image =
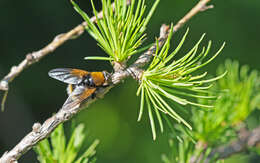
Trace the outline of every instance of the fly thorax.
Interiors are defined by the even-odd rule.
[[[95,87],[95,84],[91,75],[89,74],[87,75],[86,75],[83,81],[84,85],[91,87]]]

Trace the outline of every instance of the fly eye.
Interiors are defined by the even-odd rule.
[[[89,81],[89,79],[87,78],[82,82],[87,85],[88,85]]]
[[[110,75],[107,71],[103,71],[103,76],[104,74],[105,81],[108,81],[110,77]]]
[[[88,86],[90,83],[89,78],[86,78],[83,82],[83,84]]]
[[[88,81],[89,81],[89,86],[94,87],[92,86],[96,86],[95,85],[92,78],[90,77]]]

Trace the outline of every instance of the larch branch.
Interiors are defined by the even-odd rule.
[[[8,152],[4,153],[4,154],[0,159],[0,163],[15,163],[22,155],[28,151],[40,141],[48,137],[51,133],[58,125],[67,121],[70,119],[84,108],[85,108],[96,100],[102,98],[114,85],[120,83],[118,82],[113,82],[112,78],[116,81],[120,81],[129,76],[131,76],[130,75],[127,70],[126,70],[119,73],[115,72],[111,77],[111,81],[110,86],[103,88],[98,89],[95,93],[96,93],[96,97],[94,98],[89,98],[82,104],[76,106],[72,108],[61,109],[54,115],[45,121],[42,125],[39,123],[35,123],[32,128],[32,131],[23,138],[13,149]],[[160,32],[163,37],[168,33],[168,28],[165,30],[160,30],[167,32],[165,33]],[[160,28],[165,28],[168,26],[164,25]]]
[[[84,103],[77,106],[73,108],[67,109],[61,109],[54,115],[45,121],[42,125],[39,123],[35,123],[31,132],[24,137],[14,148],[9,151],[5,152],[0,159],[0,163],[16,163],[19,158],[28,151],[40,141],[48,137],[51,133],[58,125],[67,121],[84,108],[85,108],[91,103],[98,99],[103,97],[115,84],[117,84],[125,78],[132,75],[135,79],[142,69],[138,69],[149,62],[155,50],[155,44],[145,53],[139,57],[133,65],[128,68],[124,70],[119,70],[119,72],[115,72],[111,77],[111,86],[104,88],[98,90],[96,98],[92,99],[92,98],[87,99]],[[27,55],[26,59],[23,61],[15,68],[1,81],[0,86],[0,90],[8,90],[8,83],[12,80],[18,75],[27,67],[32,64],[35,63],[48,54],[53,51],[58,47],[68,40],[74,37],[80,36],[84,31],[85,23],[82,23],[69,32],[58,36],[48,45],[44,48],[36,52]],[[205,4],[200,7],[195,7],[183,18],[174,26],[174,33],[185,24],[188,20],[199,12],[205,10],[205,5],[211,0],[201,0],[198,4]],[[161,40],[159,46],[162,46],[168,36],[169,31],[169,27],[163,24],[160,31],[160,37],[157,39]],[[92,18],[92,21],[95,21],[95,18]]]

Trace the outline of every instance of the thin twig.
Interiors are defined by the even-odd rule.
[[[254,129],[255,130],[250,131],[246,129],[241,130],[238,135],[239,138],[228,145],[218,147],[212,150],[212,151],[207,158],[206,157],[205,163],[209,163],[211,159],[217,156],[215,159],[219,160],[227,158],[235,154],[240,153],[249,149],[260,145],[260,126]]]
[[[180,28],[188,21],[194,16],[200,12],[204,11],[208,9],[210,9],[214,7],[213,5],[208,5],[210,6],[206,5],[212,0],[200,0],[185,16],[179,21],[178,22],[174,27],[174,31],[172,32],[175,32]]]
[[[253,147],[256,147],[260,145],[260,126],[259,126],[251,131],[249,131],[246,127],[242,127],[239,131],[237,135],[238,138],[227,145],[222,145],[213,149],[212,150],[208,156],[205,156],[205,152],[207,149],[208,148],[206,144],[203,143],[204,147],[199,146],[198,148],[204,149],[203,150],[204,152],[197,156],[192,156],[189,162],[192,163],[200,163],[202,159],[204,159],[203,163],[209,163],[213,161],[220,160],[230,157],[232,155],[243,152]]]
[[[129,69],[124,70],[120,70],[120,72],[115,72],[112,76],[112,85],[108,87],[100,89],[96,92],[97,95],[95,99],[89,98],[84,103],[69,109],[60,109],[57,113],[47,120],[41,125],[39,123],[35,123],[31,132],[24,137],[13,149],[8,152],[5,152],[3,156],[0,159],[0,163],[15,163],[22,155],[28,151],[40,141],[48,137],[53,130],[60,124],[70,119],[81,110],[97,99],[103,97],[114,85],[118,83],[125,78],[131,75],[136,77],[136,74],[141,74],[138,68],[149,62],[151,57],[147,57],[150,59],[144,59],[146,55],[152,56],[155,50],[153,45],[147,52],[140,56],[135,63],[131,66],[129,68],[133,67],[130,71]],[[71,32],[75,34],[64,34],[66,35],[70,35],[65,38],[62,43],[58,44],[57,42],[52,44],[56,45],[52,51],[66,41],[74,36],[79,36],[84,30],[84,25],[79,25],[77,30],[75,30],[79,32]],[[162,25],[159,39],[161,43],[159,46],[161,46],[167,37],[169,31],[169,27],[165,25]],[[176,31],[185,23],[190,19],[182,18],[185,20],[178,21],[182,24],[177,23],[174,29]],[[23,69],[29,65],[26,58],[22,63],[26,66],[21,66],[20,72],[16,73],[13,72],[15,74],[14,77],[18,75]],[[39,59],[36,61],[31,61],[31,64],[37,62]],[[193,16],[199,12],[194,12],[195,13]],[[132,69],[135,67],[137,69]],[[134,73],[135,75],[130,74]],[[197,8],[200,10],[202,9]],[[63,37],[65,36],[60,36]],[[11,73],[12,74],[12,70]]]
[[[62,34],[60,34],[53,39],[53,41],[43,48],[38,51],[27,54],[25,58],[18,66],[14,66],[12,67],[10,72],[0,81],[0,90],[2,90],[7,91],[9,88],[9,83],[17,76],[22,72],[24,71],[24,69],[37,62],[47,55],[54,51],[55,50],[64,43],[70,39],[80,36],[85,30],[86,23],[84,22],[76,27],[70,31],[66,33]],[[95,21],[95,17],[94,16],[91,20],[94,22]]]

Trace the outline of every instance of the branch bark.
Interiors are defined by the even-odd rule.
[[[199,148],[203,148],[203,152],[200,155],[191,157],[190,161],[188,162],[193,163],[201,163],[203,159],[204,161],[202,162],[207,163],[209,163],[213,161],[220,160],[227,158],[235,154],[243,152],[253,147],[256,147],[260,145],[260,126],[259,126],[251,131],[249,131],[244,125],[239,131],[237,135],[238,137],[237,139],[226,145],[220,145],[220,146],[213,149],[212,150],[207,157],[206,155],[205,157],[205,152],[207,149],[208,148],[206,144],[202,144]]]
[[[91,103],[98,99],[103,97],[109,90],[125,78],[132,75],[135,79],[139,78],[142,72],[139,68],[149,62],[152,56],[156,49],[155,43],[148,51],[139,57],[133,65],[126,69],[120,69],[114,73],[111,77],[111,86],[104,88],[99,89],[96,93],[96,99],[88,98],[84,103],[69,109],[61,109],[54,115],[45,121],[42,125],[39,123],[35,123],[32,128],[32,131],[23,138],[13,149],[8,152],[5,152],[3,156],[0,159],[0,163],[14,163],[24,154],[28,151],[40,141],[48,137],[50,134],[58,125],[67,121],[84,108],[85,108]],[[14,79],[18,75],[27,67],[34,63],[38,62],[42,58],[54,50],[68,40],[76,36],[80,36],[84,31],[85,23],[82,23],[69,32],[56,37],[53,42],[52,42],[44,48],[34,53],[28,54],[25,60],[20,63],[18,67],[13,68],[9,74],[1,81],[0,86],[0,90],[8,90],[8,83]],[[189,19],[195,15],[200,11],[203,11],[207,8],[206,5],[210,0],[201,0],[191,11],[174,26],[174,33],[185,24]],[[168,35],[169,31],[169,27],[163,24],[160,31],[159,46],[162,46],[166,39]],[[95,18],[92,18],[92,21],[95,21]],[[200,7],[195,7],[199,4]]]
[[[250,131],[245,128],[239,132],[238,137],[238,139],[225,146],[221,146],[214,149],[213,150],[206,159],[205,162],[205,163],[209,163],[211,159],[215,156],[217,156],[216,159],[219,160],[227,158],[235,154],[240,153],[249,149],[256,146],[260,145],[260,126]]]

